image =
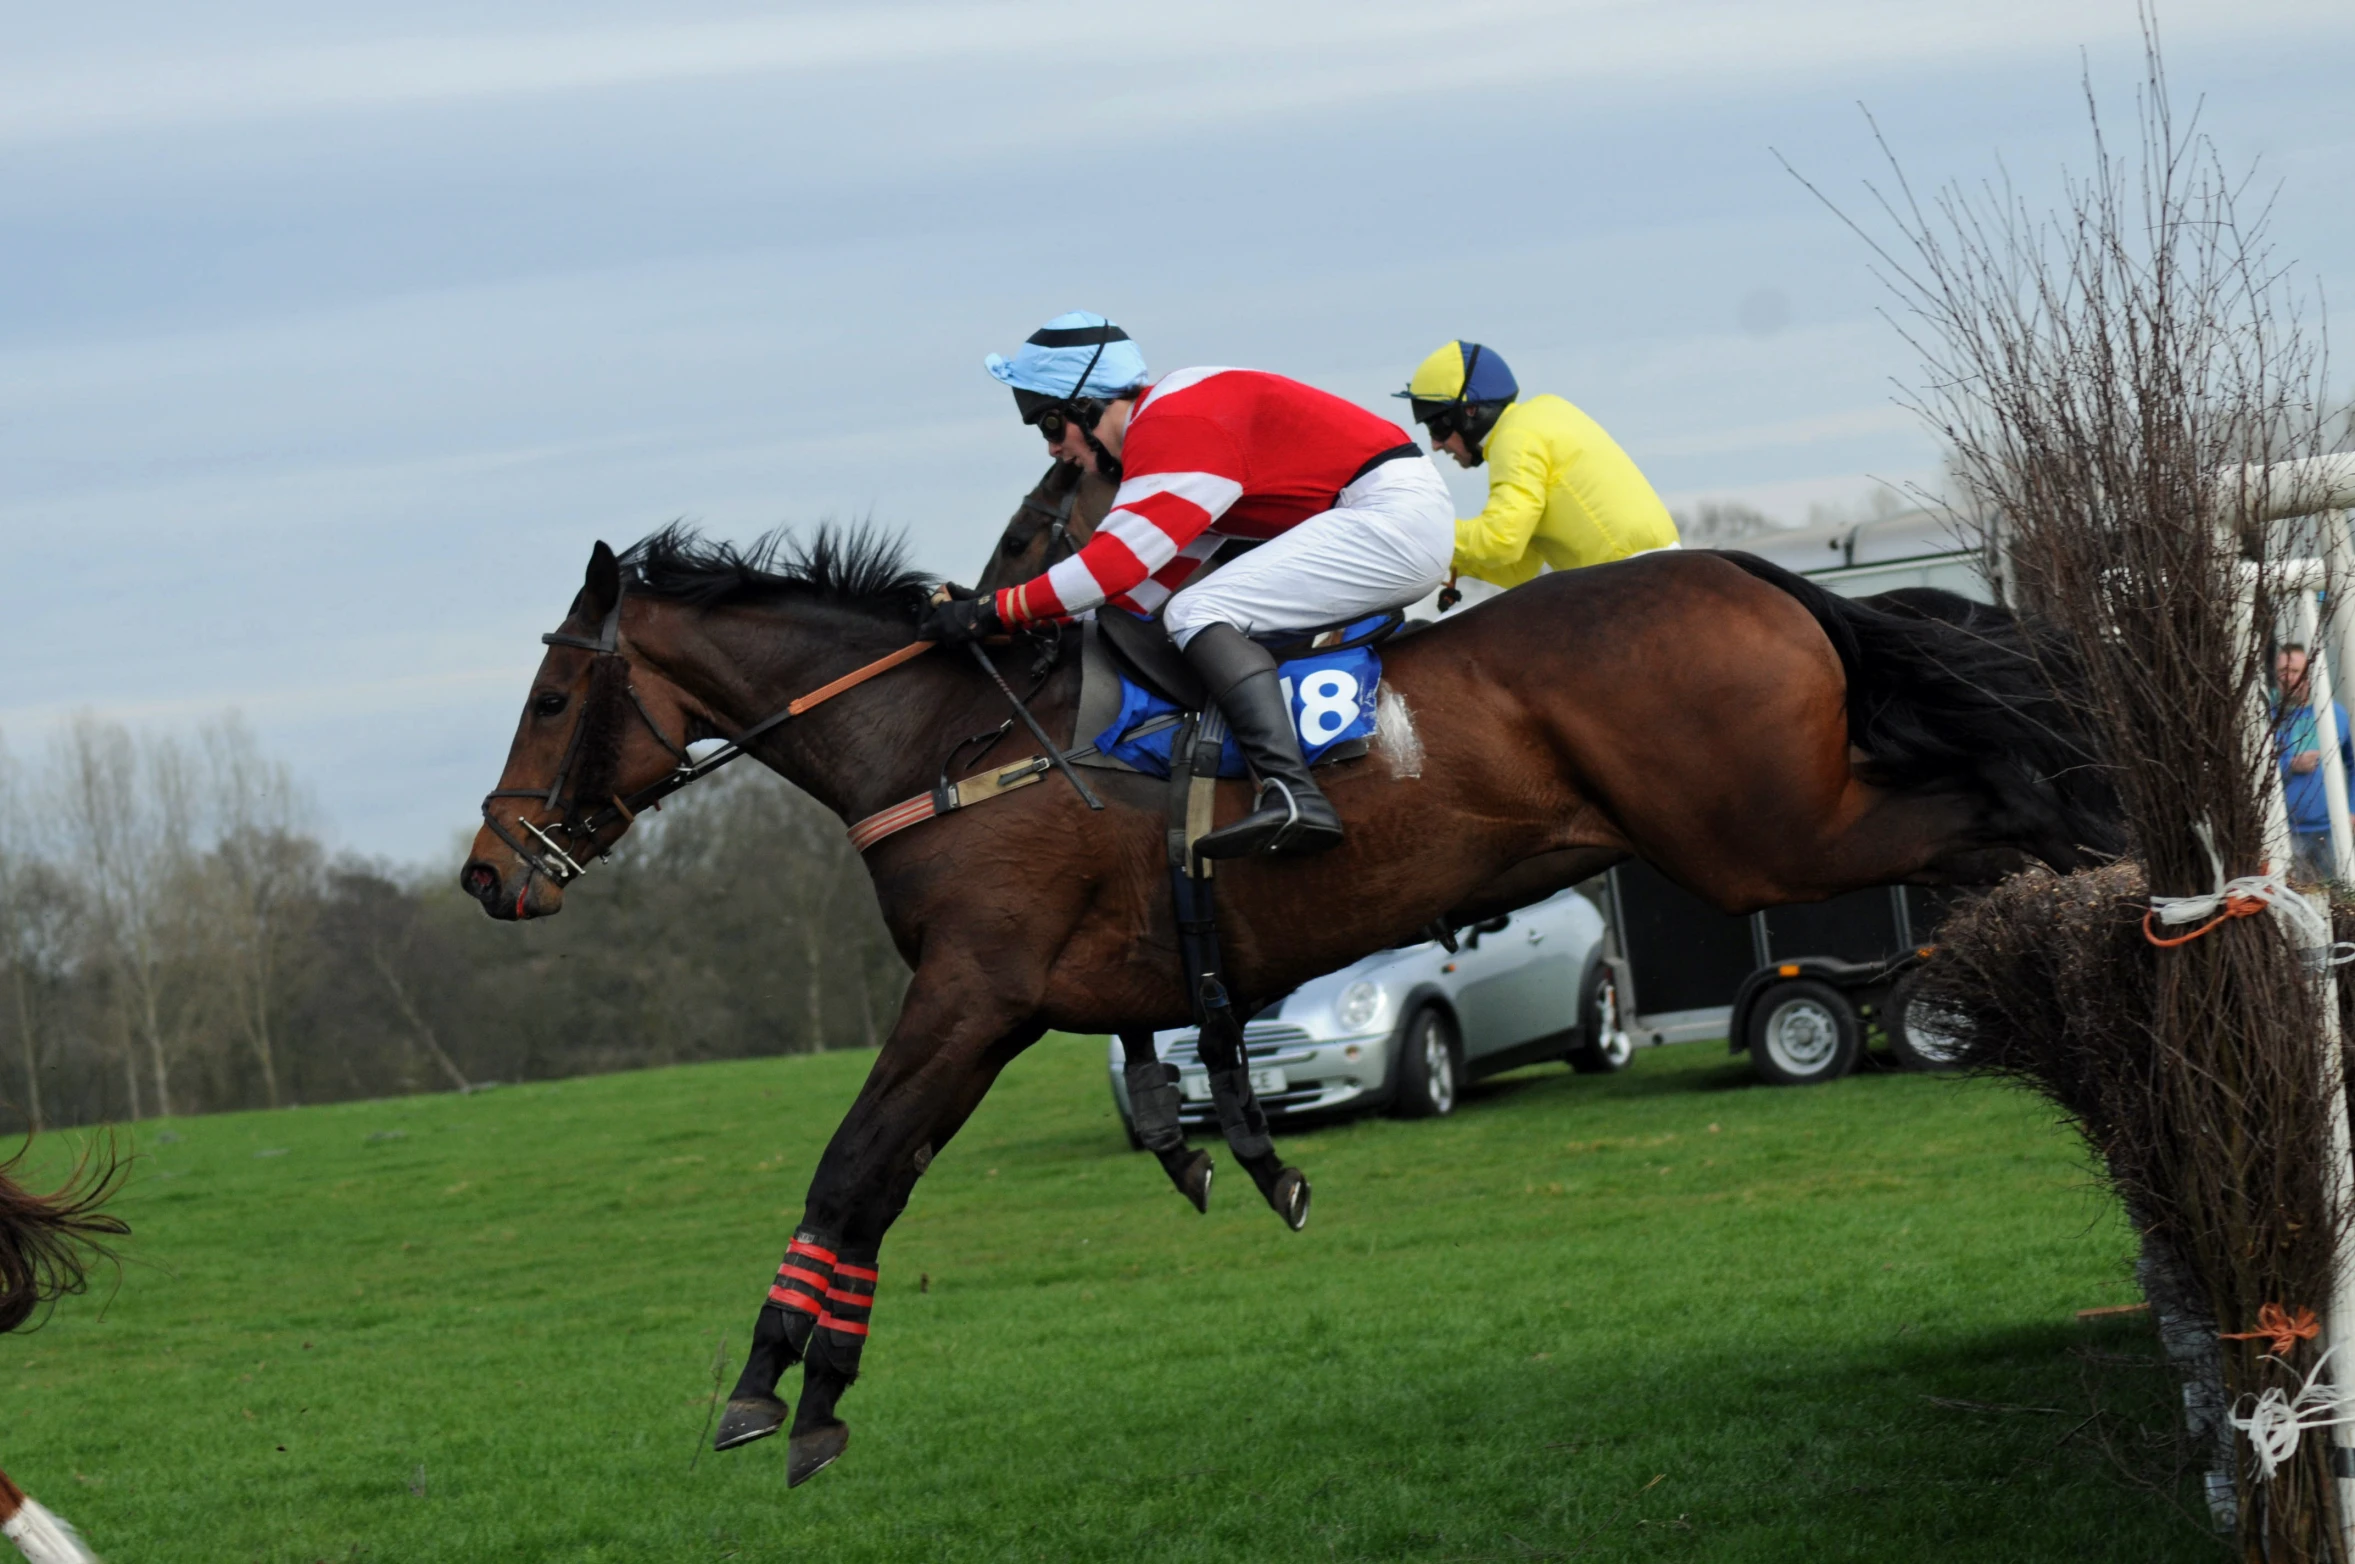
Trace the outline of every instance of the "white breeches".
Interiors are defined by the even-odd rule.
[[[1250,636],[1309,629],[1403,606],[1424,597],[1445,578],[1454,553],[1455,525],[1453,497],[1427,455],[1385,462],[1340,492],[1334,509],[1311,517],[1178,592],[1169,603],[1164,619],[1171,636],[1182,648],[1194,634],[1213,623],[1226,623]]]

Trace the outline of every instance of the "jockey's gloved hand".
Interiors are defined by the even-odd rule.
[[[995,593],[937,602],[929,608],[919,627],[919,639],[933,641],[945,646],[960,646],[1002,633],[1005,627],[997,615]]]

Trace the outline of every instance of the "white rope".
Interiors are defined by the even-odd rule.
[[[2303,1432],[2355,1422],[2355,1417],[2334,1415],[2339,1404],[2334,1390],[2320,1382],[2324,1370],[2337,1347],[2325,1351],[2294,1396],[2285,1395],[2280,1388],[2270,1388],[2257,1397],[2249,1415],[2243,1418],[2236,1409],[2227,1413],[2229,1425],[2248,1436],[2258,1477],[2268,1482],[2295,1453]],[[2268,1353],[2267,1360],[2289,1366]]]
[[[2202,822],[2193,827],[2197,838],[2210,859],[2216,881],[2214,892],[2188,896],[2153,896],[2148,899],[2159,923],[2170,927],[2205,922],[2222,911],[2231,898],[2262,901],[2292,926],[2302,948],[2327,950],[2329,964],[2336,965],[2355,961],[2355,942],[2333,942],[2330,924],[2304,893],[2292,888],[2280,874],[2270,873],[2227,879],[2209,824]]]

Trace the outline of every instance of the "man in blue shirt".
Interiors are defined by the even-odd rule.
[[[2306,884],[2326,882],[2336,876],[2329,813],[2322,769],[2322,746],[2317,713],[2311,702],[2307,680],[2307,648],[2293,643],[2281,647],[2274,660],[2278,694],[2274,708],[2275,742],[2293,845],[2293,880]],[[2355,776],[2355,746],[2351,746],[2346,711],[2335,701],[2331,705],[2343,775]]]

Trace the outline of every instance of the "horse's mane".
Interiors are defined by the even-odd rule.
[[[743,545],[706,539],[685,523],[674,523],[633,545],[619,560],[633,591],[703,607],[804,596],[855,607],[906,610],[919,606],[934,586],[933,578],[907,564],[904,538],[862,522],[848,527],[822,523],[805,538],[779,528]]]

